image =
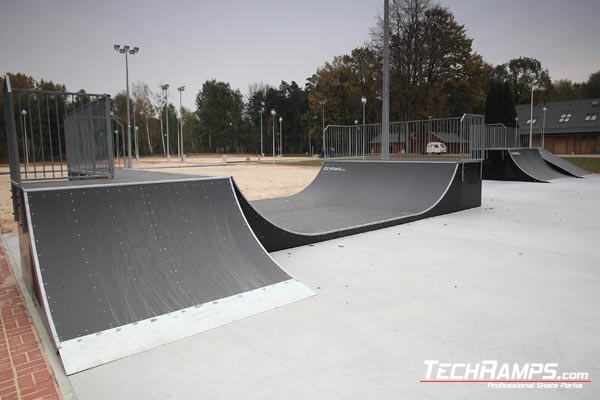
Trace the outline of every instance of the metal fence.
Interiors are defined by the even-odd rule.
[[[93,94],[23,89],[12,89],[9,77],[5,76],[3,92],[11,177],[14,184],[19,185],[22,181],[106,177],[114,177],[113,142],[110,117],[110,97],[105,94]]]
[[[460,117],[420,120],[390,123],[389,146],[389,155],[391,159],[417,159],[442,158],[461,159],[472,158],[471,145],[471,138],[476,132],[476,127],[485,125],[485,115],[466,114]],[[358,158],[365,159],[381,157],[382,129],[381,124],[358,125],[353,126],[331,125],[327,126],[324,133],[324,148],[321,156],[328,158]]]

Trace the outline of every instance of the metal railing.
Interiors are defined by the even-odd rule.
[[[114,176],[114,165],[113,142],[110,115],[110,97],[105,94],[94,94],[11,88],[10,78],[6,75],[3,86],[3,92],[11,177],[14,184],[19,185],[24,181],[108,177]]]
[[[468,159],[473,157],[470,146],[472,136],[476,131],[476,127],[485,124],[485,115],[466,114],[461,117],[445,118],[397,122],[390,123],[389,152],[390,159],[429,159],[433,158]],[[324,137],[325,146],[321,153],[324,158],[347,158],[372,159],[381,157],[381,144],[382,124],[365,124],[352,126],[330,125],[325,128]]]

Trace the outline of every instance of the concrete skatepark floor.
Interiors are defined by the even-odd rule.
[[[600,319],[597,314],[600,304],[600,254],[596,246],[600,221],[600,175],[583,179],[563,178],[549,184],[484,181],[482,207],[404,225],[271,254],[284,269],[318,293],[313,298],[248,318],[121,360],[58,380],[66,398],[93,399],[189,399],[204,398],[287,399],[406,398],[416,399],[479,398],[566,398],[597,399],[600,393],[595,379],[600,372]],[[447,362],[480,362],[485,359],[511,363],[558,362],[562,371],[587,371],[592,381],[579,389],[488,389],[484,383],[421,383],[427,369],[423,361],[431,359]]]

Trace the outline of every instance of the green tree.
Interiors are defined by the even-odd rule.
[[[511,59],[508,63],[502,64],[496,67],[496,75],[510,81],[514,91],[515,104],[524,104],[530,101],[531,91],[531,86],[534,81],[537,81],[535,98],[539,101],[544,101],[552,98],[552,94],[553,86],[547,69],[543,69],[540,61],[536,59],[527,57],[522,57],[515,59]],[[534,79],[529,75],[534,74]]]
[[[587,81],[583,86],[583,92],[587,98],[596,98],[600,97],[600,71],[594,72],[596,73],[591,74]]]
[[[493,80],[489,85],[486,98],[485,108],[486,122],[489,123],[501,123],[506,126],[511,127],[515,125],[516,111],[514,101],[514,94],[509,82],[497,80]]]

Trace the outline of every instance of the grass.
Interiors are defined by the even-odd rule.
[[[596,174],[600,173],[600,157],[564,157],[564,159],[591,173],[595,173]]]

